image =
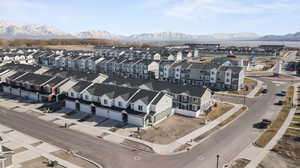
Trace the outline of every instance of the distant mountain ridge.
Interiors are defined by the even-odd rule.
[[[282,36],[278,35],[269,35],[259,38],[259,40],[264,41],[300,41],[300,32],[297,32],[293,34],[280,35]]]
[[[151,33],[135,34],[127,36],[111,33],[107,31],[86,31],[75,34],[65,32],[61,30],[52,27],[32,25],[26,25],[7,22],[0,22],[0,38],[31,38],[38,39],[61,38],[88,38],[105,39],[114,40],[137,41],[193,41],[216,40],[247,40],[256,39],[260,36],[254,33],[235,33],[229,34],[223,33],[219,33],[211,35],[194,35],[182,33],[174,32],[163,32]]]

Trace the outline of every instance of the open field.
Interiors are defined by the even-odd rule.
[[[177,115],[173,115],[160,123],[154,127],[149,128],[141,132],[141,139],[154,143],[162,144],[166,144],[170,143],[179,138],[184,136],[193,131],[203,126],[204,126],[204,119],[196,118],[191,118],[183,116]]]
[[[61,49],[70,50],[92,50],[96,47],[93,45],[48,45],[43,48],[56,49],[63,50]]]
[[[287,130],[287,134],[291,135],[298,136],[300,137],[300,130],[299,130],[288,128]]]
[[[256,140],[255,145],[262,148],[266,146],[275,135],[277,132],[281,127],[289,113],[291,108],[291,103],[293,95],[294,87],[289,87],[288,90],[286,101],[285,100],[284,106],[279,114],[276,119],[266,131]]]

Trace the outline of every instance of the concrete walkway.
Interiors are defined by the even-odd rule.
[[[263,82],[255,79],[252,79],[257,81],[257,83],[256,87],[245,97],[249,98],[253,98],[257,97],[255,96],[260,90],[263,86]]]
[[[20,139],[13,136],[11,136],[8,134],[6,134],[0,133],[1,137],[2,137],[6,140],[10,140],[9,141],[17,144],[29,150],[35,154],[36,155],[42,156],[50,160],[55,161],[56,161],[61,165],[68,168],[80,168],[80,167],[64,160],[57,157],[53,155],[49,154],[49,152],[45,151],[42,149],[38,147],[35,147],[29,144],[25,143],[21,140]]]
[[[249,164],[245,167],[248,168],[254,168],[258,166],[259,164],[265,157],[268,153],[278,142],[285,133],[288,128],[289,128],[289,124],[290,124],[296,112],[296,107],[293,107],[290,112],[283,124],[276,134],[271,140],[264,148],[260,148],[253,145],[252,144],[241,153],[236,159],[240,158],[244,158],[250,160]],[[300,84],[296,84],[292,86],[295,86],[293,99],[293,103],[296,104],[297,104],[297,88],[299,85]]]

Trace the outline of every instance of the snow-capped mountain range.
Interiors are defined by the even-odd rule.
[[[0,22],[0,38],[31,38],[38,39],[61,38],[89,38],[104,39],[115,40],[138,41],[190,41],[213,40],[240,40],[255,39],[259,37],[256,33],[244,33],[228,34],[222,33],[210,35],[194,35],[182,33],[168,32],[149,33],[137,34],[127,36],[111,33],[107,31],[86,31],[74,34],[65,32],[61,30],[52,27],[32,25],[26,25],[7,22]]]

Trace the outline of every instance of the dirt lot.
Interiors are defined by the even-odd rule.
[[[248,164],[250,161],[246,159],[239,159],[237,160],[232,164],[230,168],[245,168]]]
[[[232,109],[234,106],[230,104],[224,103],[217,103],[216,106],[212,107],[211,111],[207,112],[208,114],[207,116],[210,121],[212,121],[223,115],[225,113]]]
[[[47,159],[43,157],[41,157],[28,161],[24,162],[21,164],[22,168],[50,168],[47,165]],[[53,168],[64,168],[61,166],[56,166]]]
[[[45,46],[45,48],[55,49],[59,49],[72,50],[93,50],[94,48],[94,46],[92,45],[47,45],[49,46]]]
[[[203,126],[204,126],[204,119],[196,118],[191,118],[183,116],[177,115],[173,115],[173,116],[163,121],[154,127],[146,129],[141,132],[141,138],[144,140],[155,143],[162,144],[168,144],[174,141],[179,138],[184,136],[193,131]]]
[[[261,163],[258,168],[269,168],[273,167],[288,168],[299,168],[300,166],[300,136],[296,136],[292,134],[288,133],[284,135],[278,143]]]
[[[67,153],[63,151],[58,151],[50,153],[57,157],[67,161],[76,165],[80,167],[89,168],[95,168],[96,166],[86,161],[76,157],[71,154]]]
[[[152,148],[143,144],[133,141],[125,139],[121,144],[122,144],[126,146],[127,146],[140,150],[153,153],[154,152]]]

